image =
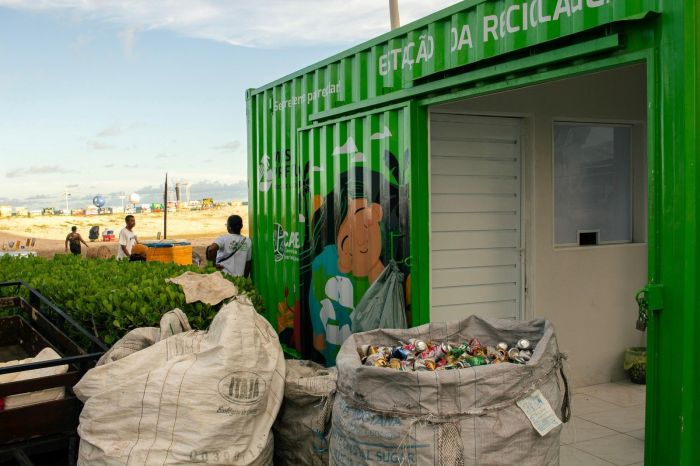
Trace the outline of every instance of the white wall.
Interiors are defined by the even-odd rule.
[[[633,169],[641,176],[635,198],[635,240],[645,241],[646,207],[646,145],[642,122],[646,122],[646,84],[643,64],[587,75],[440,106],[440,111],[451,111],[485,115],[522,116],[526,122],[529,145],[524,143],[524,201],[523,208],[526,249],[526,318],[541,317],[551,320],[555,326],[561,350],[568,353],[575,386],[583,386],[623,379],[622,357],[625,347],[645,345],[645,335],[635,329],[637,307],[634,298],[635,292],[645,284],[647,271],[647,246],[645,242],[577,248],[555,248],[553,238],[553,199],[552,122],[560,120],[587,120],[603,122],[639,122],[633,137]]]

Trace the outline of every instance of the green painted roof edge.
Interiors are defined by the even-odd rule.
[[[412,30],[418,29],[432,23],[450,16],[461,11],[470,9],[482,3],[485,3],[492,0],[464,0],[460,2],[395,29],[320,61],[292,73],[258,88],[251,89],[246,93],[248,98],[292,80],[298,77],[336,62],[376,45],[386,42],[391,39],[401,36]]]

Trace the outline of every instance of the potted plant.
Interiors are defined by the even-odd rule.
[[[645,384],[646,380],[646,366],[647,360],[646,347],[632,347],[625,350],[623,369],[624,368],[633,383],[641,384]]]

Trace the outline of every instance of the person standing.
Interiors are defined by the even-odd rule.
[[[125,220],[126,226],[120,231],[119,238],[119,246],[117,254],[117,258],[118,260],[130,258],[133,246],[138,243],[137,235],[132,231],[136,223],[135,219],[133,215],[126,215]]]
[[[77,227],[73,226],[71,229],[71,233],[68,234],[65,241],[65,249],[66,253],[70,247],[70,252],[74,255],[81,255],[81,243],[84,244],[88,248],[89,248],[88,244],[84,241],[82,237],[77,231]]]
[[[218,237],[206,250],[206,256],[208,260],[214,261],[214,266],[225,273],[234,276],[242,276],[246,277],[250,276],[252,252],[252,240],[240,234],[244,223],[239,215],[232,215],[228,217],[227,226],[228,234]]]

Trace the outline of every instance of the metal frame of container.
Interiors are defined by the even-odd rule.
[[[340,184],[356,183],[358,174],[364,181],[360,190],[379,193],[375,202],[390,214],[381,217],[382,262],[389,250],[398,257],[411,280],[407,288],[413,325],[429,320],[429,297],[428,196],[428,107],[437,104],[612,68],[631,63],[644,63],[647,71],[648,129],[648,283],[643,292],[649,311],[645,463],[655,465],[700,464],[700,402],[700,357],[695,344],[700,338],[698,264],[697,191],[700,112],[700,6],[696,0],[558,0],[467,0],[247,93],[249,170],[250,229],[253,240],[254,280],[264,297],[270,318],[291,346],[313,338],[300,330],[308,326],[309,273],[316,238],[306,238],[314,220],[306,217],[331,201],[335,208],[323,212],[333,216],[336,230],[341,197],[334,189]],[[518,13],[536,22],[515,24]],[[356,170],[359,164],[368,164],[371,172]],[[395,140],[382,140],[382,133],[398,136]],[[352,137],[353,148],[340,144]],[[364,159],[363,148],[370,151],[369,160]]]

